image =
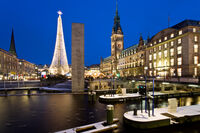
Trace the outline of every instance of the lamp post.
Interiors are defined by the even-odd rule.
[[[146,72],[148,68],[149,67],[145,66],[144,69],[145,74],[144,72],[145,76],[145,86],[146,90],[145,99],[145,111],[147,114],[147,73]]]
[[[152,116],[154,116],[154,80],[155,78],[153,76],[153,95],[152,108]]]
[[[113,82],[112,87],[113,91],[112,89],[112,96],[114,96],[115,84],[115,76],[116,70],[113,70],[112,79]]]
[[[152,105],[152,116],[154,116],[154,93],[155,89],[154,91],[155,87],[154,89],[155,79],[157,77],[159,77],[159,74],[158,76],[154,76],[153,79],[153,92]]]
[[[18,89],[19,87],[19,74],[17,72],[17,77]]]
[[[6,86],[5,81],[5,73],[3,73],[4,85],[4,91]]]

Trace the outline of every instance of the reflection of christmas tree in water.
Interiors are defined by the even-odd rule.
[[[64,37],[63,32],[62,21],[61,17],[62,13],[61,11],[58,11],[59,16],[58,19],[57,32],[55,48],[54,53],[53,59],[49,70],[51,74],[61,74],[63,75],[69,72],[69,69],[67,57],[65,47]]]

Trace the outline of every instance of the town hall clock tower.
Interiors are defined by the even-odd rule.
[[[124,48],[124,38],[122,30],[120,23],[120,18],[118,14],[118,7],[116,3],[116,14],[114,18],[114,25],[112,29],[111,42],[111,61],[112,59],[111,66],[111,70],[112,74],[116,74],[117,72],[117,65],[119,56]]]

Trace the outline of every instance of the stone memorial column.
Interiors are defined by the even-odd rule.
[[[84,24],[76,23],[72,23],[72,56],[72,92],[83,92],[84,90]]]

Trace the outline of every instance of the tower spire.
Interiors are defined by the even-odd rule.
[[[142,35],[142,33],[140,33],[140,40],[143,40]]]
[[[116,0],[116,16],[118,16],[118,1]]]
[[[14,35],[14,31],[12,27],[12,31],[11,40],[9,52],[14,55],[17,56],[15,45]]]
[[[144,45],[144,41],[142,35],[142,33],[140,33],[139,46],[138,44],[139,47]]]
[[[170,15],[168,13],[168,29],[170,26]]]
[[[148,32],[147,42],[149,43],[150,41],[150,36]]]
[[[112,34],[117,34],[115,33],[123,34],[120,23],[120,18],[118,14],[118,1],[116,0],[116,14],[114,18],[114,23],[113,30]]]

